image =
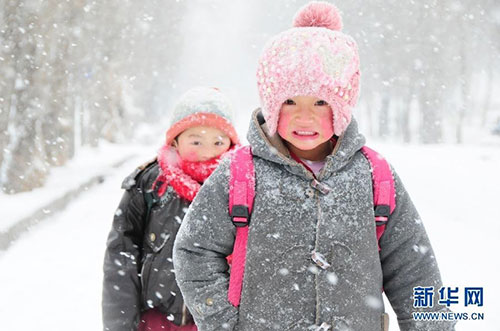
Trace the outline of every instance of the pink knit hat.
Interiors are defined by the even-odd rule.
[[[359,90],[359,57],[355,41],[349,36],[341,32],[342,22],[338,9],[331,4],[325,2],[313,1],[301,8],[297,13],[294,19],[294,27],[279,34],[269,41],[260,57],[257,73],[258,89],[262,104],[263,112],[270,134],[275,134],[277,127],[280,109],[284,101],[295,96],[314,96],[327,102],[331,105],[333,112],[333,125],[335,135],[340,136],[351,121],[351,110],[356,103]]]

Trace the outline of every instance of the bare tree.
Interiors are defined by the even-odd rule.
[[[41,127],[41,119],[44,115],[40,105],[39,91],[34,83],[34,74],[38,68],[34,62],[37,45],[34,34],[30,32],[37,26],[37,16],[25,6],[23,2],[11,0],[4,5],[4,20],[7,31],[5,40],[8,49],[7,56],[9,62],[8,75],[6,81],[7,99],[4,105],[9,112],[7,130],[8,140],[3,151],[2,163],[0,168],[2,191],[9,193],[14,193],[42,185],[46,177],[47,167],[44,161],[43,152],[43,138]]]

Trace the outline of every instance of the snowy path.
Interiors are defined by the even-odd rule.
[[[142,161],[128,162],[102,184],[81,195],[79,199],[62,212],[40,224],[22,239],[13,244],[7,252],[0,256],[0,313],[3,330],[44,330],[48,331],[65,330],[80,331],[101,330],[101,301],[102,264],[107,234],[110,229],[112,217],[121,197],[120,187],[122,179],[132,171]]]
[[[105,242],[113,214],[121,196],[120,182],[140,161],[135,160],[125,164],[103,183],[85,193],[65,210],[40,224],[0,255],[0,316],[3,330],[86,330],[101,330],[100,306],[102,262]],[[498,201],[500,194],[500,149],[496,147],[473,148],[449,146],[427,147],[408,147],[370,144],[390,159],[405,183],[419,210],[432,242],[441,268],[445,285],[454,287],[477,286],[484,287],[484,307],[464,308],[463,304],[451,307],[456,312],[474,311],[485,313],[485,321],[470,321],[458,323],[457,330],[500,330],[500,287],[498,283],[500,268],[497,243],[500,236]],[[391,331],[398,331],[393,314],[391,320]]]

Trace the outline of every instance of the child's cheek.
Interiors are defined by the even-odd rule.
[[[320,118],[320,120],[321,134],[326,137],[332,137],[334,132],[333,127],[333,115],[331,109],[329,112],[325,112]]]
[[[289,113],[281,111],[279,118],[277,132],[278,130],[279,135],[284,138],[287,138],[288,132],[290,131],[289,128],[291,116]]]
[[[198,154],[196,150],[191,148],[184,148],[179,154],[183,160],[188,161],[194,162],[198,161]]]

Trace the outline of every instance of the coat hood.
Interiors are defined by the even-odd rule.
[[[289,152],[281,137],[277,133],[270,135],[263,115],[260,108],[253,112],[247,136],[247,138],[252,148],[252,153],[256,156],[278,164],[284,165],[287,171],[299,176],[310,178],[312,175],[305,167],[297,162],[291,157]],[[318,179],[326,179],[347,165],[355,154],[365,143],[365,137],[359,133],[356,120],[354,118],[342,135],[338,139],[336,144],[331,154],[326,157],[326,163]]]

